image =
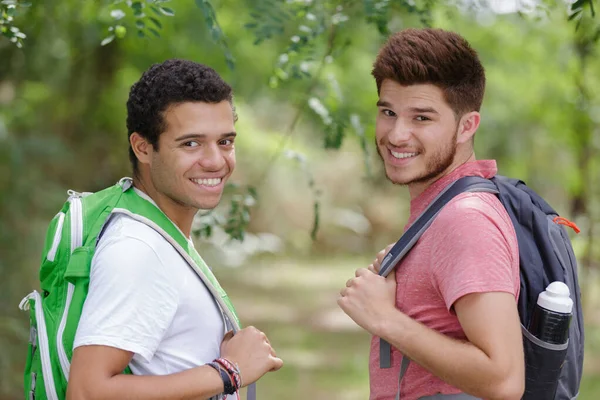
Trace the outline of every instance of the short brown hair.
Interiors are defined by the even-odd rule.
[[[485,89],[485,72],[476,52],[463,37],[456,33],[437,29],[419,29],[409,28],[393,34],[379,52],[373,67],[372,74],[376,81],[378,93],[384,80],[391,79],[403,85],[424,84],[432,84],[438,86],[443,91],[446,101],[458,116],[471,111],[479,111],[482,103]]]

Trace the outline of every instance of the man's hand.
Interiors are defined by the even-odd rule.
[[[395,243],[391,243],[393,244],[390,244],[384,249],[378,252],[375,259],[368,267],[369,270],[377,274],[378,273],[381,266],[381,264],[384,258],[390,250],[391,250]]]
[[[254,327],[250,326],[241,330],[234,335],[230,331],[224,338],[221,345],[221,356],[238,365],[244,386],[251,384],[268,372],[277,370],[281,368],[284,362],[281,359],[276,357],[276,354],[265,334]]]
[[[379,336],[378,333],[383,322],[387,320],[391,314],[399,311],[395,308],[396,290],[396,285],[395,272],[393,271],[385,278],[378,275],[374,272],[364,268],[356,270],[356,277],[349,280],[346,285],[340,292],[340,296],[337,301],[342,310],[360,326],[372,334]]]

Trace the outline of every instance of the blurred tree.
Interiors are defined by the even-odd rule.
[[[361,0],[293,1],[259,0],[248,3],[248,15],[252,21],[244,25],[255,37],[254,46],[271,39],[278,40],[278,56],[268,81],[271,88],[298,88],[297,110],[277,151],[265,170],[267,171],[280,155],[287,138],[293,134],[300,118],[309,108],[321,118],[324,148],[339,149],[349,130],[359,135],[364,131],[358,111],[341,96],[337,74],[330,70],[326,77],[322,76],[326,65],[335,63],[352,41],[355,26],[363,22],[374,25],[379,33],[385,37],[390,33],[390,24],[400,16],[416,17],[423,25],[431,26],[432,10],[457,8],[476,13],[492,8],[495,3],[483,0],[456,0],[449,2],[427,0],[417,3],[411,0]],[[143,38],[150,34],[160,38],[164,17],[174,17],[175,9],[167,6],[172,0],[157,0],[135,1],[112,0],[105,4],[92,6],[99,16],[94,23],[107,26],[108,34],[100,43],[103,47],[116,39],[123,39],[129,32],[136,31],[138,37]],[[592,48],[600,36],[600,25],[591,23],[589,19],[595,15],[594,0],[577,0],[569,4],[549,0],[520,5],[519,13],[538,16],[560,6],[567,10],[569,20],[575,21],[578,32],[587,32],[578,36],[581,47]],[[233,70],[235,62],[210,0],[195,0],[195,4],[202,14],[211,38],[222,49],[228,67]],[[17,6],[24,6],[15,0],[2,0],[2,33],[20,46],[25,35],[12,25]],[[237,238],[243,238],[244,227],[249,223],[234,209],[236,205],[232,204],[226,230]],[[584,195],[574,197],[573,210],[578,215]],[[313,238],[316,231],[319,206],[315,203]],[[364,136],[359,140],[364,154],[369,154]],[[224,218],[213,218],[211,223],[223,223]],[[246,197],[257,191],[253,188],[247,188]],[[587,149],[588,142],[584,138],[581,148]],[[211,229],[200,229],[204,235],[210,234]],[[108,76],[110,69],[102,68]],[[305,83],[289,83],[298,80]],[[581,23],[586,26],[580,30]]]

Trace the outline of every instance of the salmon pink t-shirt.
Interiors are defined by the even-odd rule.
[[[408,316],[432,329],[456,339],[467,339],[454,312],[451,307],[461,297],[471,293],[494,292],[509,292],[518,298],[520,286],[518,245],[515,232],[509,216],[495,195],[488,193],[464,193],[457,196],[444,207],[427,230],[397,268],[396,277],[397,282],[396,307]],[[461,177],[468,176],[493,177],[497,171],[496,162],[492,160],[483,160],[463,164],[451,173],[435,182],[411,202],[410,218],[404,230],[420,215],[444,188]],[[381,369],[379,365],[379,338],[374,336],[371,343],[370,360],[370,400],[394,400],[398,387],[398,377],[402,356],[394,347],[391,354],[392,368]],[[453,394],[462,392],[438,378],[412,361],[402,381],[401,396],[402,400],[414,400],[439,393]]]

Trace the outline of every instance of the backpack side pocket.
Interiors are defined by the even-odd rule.
[[[525,385],[525,391],[522,400],[554,399],[563,365],[565,361],[568,347],[568,343],[558,345],[544,342],[534,336],[526,329],[522,325],[523,344],[524,348],[526,380]]]

